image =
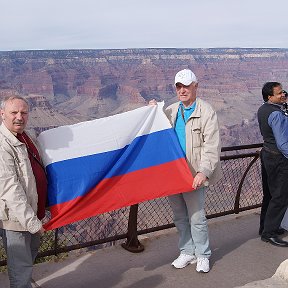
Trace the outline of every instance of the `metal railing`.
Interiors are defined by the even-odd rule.
[[[173,227],[172,212],[168,202],[167,197],[163,197],[142,203],[103,214],[87,219],[44,233],[41,240],[42,241],[38,258],[54,255],[56,256],[64,252],[87,247],[88,250],[97,249],[115,244],[116,241],[126,239],[122,246],[126,249],[132,252],[141,252],[144,248],[138,239],[138,235],[144,234]],[[238,213],[242,211],[260,207],[262,200],[261,168],[259,158],[259,154],[262,144],[253,144],[240,146],[226,147],[222,148],[221,161],[223,172],[223,178],[215,185],[209,186],[206,193],[206,210],[207,218],[212,218],[230,214]],[[5,253],[0,241],[0,266],[6,265]]]

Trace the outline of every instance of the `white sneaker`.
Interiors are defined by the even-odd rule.
[[[200,272],[205,273],[209,272],[210,269],[209,264],[209,259],[207,258],[197,258],[197,262],[196,271],[202,273]]]
[[[186,267],[187,265],[196,263],[197,261],[196,257],[194,255],[190,255],[184,254],[181,253],[178,258],[174,260],[171,264],[173,266],[178,269],[180,269]]]

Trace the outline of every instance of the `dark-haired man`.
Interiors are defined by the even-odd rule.
[[[288,247],[288,242],[282,240],[277,236],[283,232],[279,228],[288,205],[288,121],[288,117],[283,109],[283,105],[286,101],[286,94],[283,90],[281,84],[277,82],[266,82],[262,89],[262,94],[264,103],[259,109],[257,114],[260,130],[264,140],[263,148],[261,152],[262,174],[263,192],[263,199],[261,211],[259,235],[261,233],[261,240],[276,246]]]
[[[3,244],[7,254],[7,264],[10,283],[10,287],[17,288],[30,288],[33,263],[37,254],[40,243],[40,232],[44,232],[42,225],[41,220],[45,215],[45,207],[47,188],[47,184],[46,175],[41,164],[41,160],[35,144],[24,130],[28,121],[29,107],[27,101],[23,98],[19,96],[12,96],[5,99],[1,102],[1,113],[2,123],[0,127],[0,231],[0,235],[3,239]]]

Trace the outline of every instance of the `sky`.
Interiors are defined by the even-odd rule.
[[[288,48],[288,0],[282,0],[174,0],[56,0],[0,0],[0,51],[23,50],[78,49],[111,49],[144,48],[240,48]]]

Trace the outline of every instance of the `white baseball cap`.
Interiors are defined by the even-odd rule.
[[[175,75],[175,86],[178,83],[180,83],[186,86],[189,86],[192,82],[196,82],[197,84],[197,79],[195,74],[189,69],[184,69],[180,71]]]

